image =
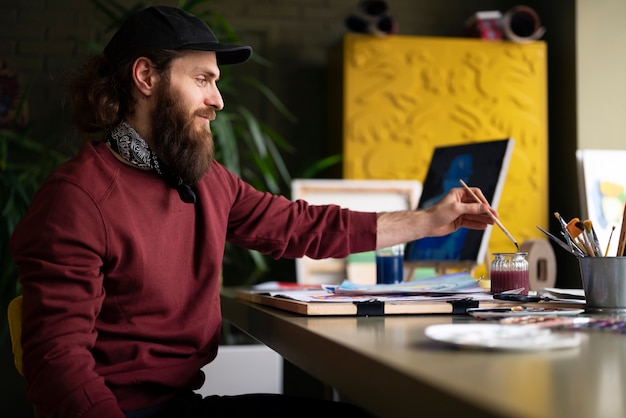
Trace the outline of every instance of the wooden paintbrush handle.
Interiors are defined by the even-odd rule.
[[[616,256],[623,256],[624,254],[624,250],[626,246],[626,203],[624,206],[624,210],[622,218],[622,222],[617,251]]]

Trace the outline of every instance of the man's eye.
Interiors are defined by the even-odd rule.
[[[202,86],[206,85],[207,81],[207,79],[203,77],[199,77],[195,79],[198,85]]]

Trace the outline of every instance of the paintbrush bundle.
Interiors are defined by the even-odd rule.
[[[612,234],[616,227],[613,226],[611,234],[607,243],[605,251],[602,251],[597,235],[594,229],[592,221],[587,219],[582,221],[578,218],[574,218],[567,222],[563,218],[558,212],[554,212],[555,217],[559,223],[563,240],[539,227],[537,228],[545,234],[553,241],[569,252],[580,257],[604,257],[608,256]],[[622,221],[622,227],[617,255],[624,256],[624,248],[626,245],[626,227]],[[626,215],[626,205],[625,207],[625,217]]]

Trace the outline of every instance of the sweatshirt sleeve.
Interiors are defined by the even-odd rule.
[[[301,200],[293,202],[284,197],[258,191],[248,184],[238,179],[229,179],[237,184],[232,186],[237,190],[229,216],[228,240],[240,246],[267,254],[271,254],[274,258],[294,258],[306,256],[317,259],[333,257],[341,258],[353,253],[374,250],[376,245],[376,226],[377,214],[373,212],[362,212],[354,211],[334,205],[311,205]]]
[[[54,182],[43,187],[34,198],[28,213],[16,228],[11,240],[11,252],[19,270],[23,293],[23,328],[22,333],[23,361],[29,401],[34,402],[38,417],[53,418],[124,418],[113,393],[106,386],[103,378],[95,372],[95,362],[91,351],[96,339],[95,322],[104,298],[102,267],[102,256],[106,247],[106,234],[97,206],[88,194],[75,185],[64,182]]]

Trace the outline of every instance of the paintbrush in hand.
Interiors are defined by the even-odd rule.
[[[493,219],[496,224],[514,244],[516,247],[518,252],[520,251],[520,247],[515,239],[504,226],[500,221],[492,212],[488,210],[487,212],[489,216]],[[484,203],[469,187],[461,178],[459,181],[463,186],[473,197],[478,203]]]

